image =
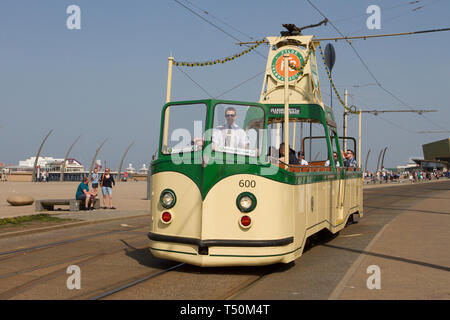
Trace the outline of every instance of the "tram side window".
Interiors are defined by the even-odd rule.
[[[328,146],[323,125],[319,123],[309,123],[304,125],[303,137],[303,150],[305,158],[309,165],[316,166],[329,166],[330,162],[328,150]]]
[[[164,117],[163,135],[162,146],[162,152],[166,154],[180,153],[185,152],[199,151],[202,149],[204,142],[204,134],[207,108],[205,104],[189,104],[185,105],[171,105],[166,109]]]
[[[264,111],[261,107],[219,103],[215,106],[214,113],[214,124],[212,134],[212,146],[213,150],[221,152],[238,154],[252,156],[259,156],[262,150],[264,133]]]
[[[341,165],[339,161],[339,157],[338,154],[341,154],[342,156],[342,152],[338,149],[337,145],[337,141],[335,132],[330,128],[329,133],[331,144],[333,156],[333,160],[336,166],[336,167],[340,167]]]

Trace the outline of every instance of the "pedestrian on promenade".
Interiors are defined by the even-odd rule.
[[[98,167],[94,168],[94,172],[92,173],[91,178],[92,190],[95,194],[96,196],[98,192],[99,178]]]
[[[89,191],[88,182],[89,184],[89,178],[85,177],[82,182],[78,185],[78,187],[76,191],[76,199],[79,200],[85,200],[85,210],[94,210],[93,204],[95,201],[95,195],[91,194],[93,193]]]
[[[112,189],[114,185],[115,187],[115,182],[113,177],[110,173],[110,169],[106,167],[105,172],[102,176],[100,183],[102,188],[103,198],[103,209],[106,209],[106,201],[107,195],[109,198],[109,208],[111,209],[115,209],[117,208],[113,207],[112,196]]]

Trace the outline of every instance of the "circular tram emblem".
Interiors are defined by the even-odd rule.
[[[283,49],[278,52],[274,57],[272,61],[271,68],[273,76],[280,81],[284,81],[285,68],[284,63],[284,59],[283,55],[286,53],[289,53],[289,64],[297,68],[299,68],[304,62],[303,56],[298,50],[294,49]],[[288,67],[288,81],[292,81],[296,79],[300,76],[300,72],[295,69]]]

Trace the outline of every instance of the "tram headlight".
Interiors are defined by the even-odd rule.
[[[239,195],[236,200],[236,204],[238,208],[241,212],[250,212],[254,210],[256,206],[257,203],[256,198],[253,194],[248,192],[244,192]]]
[[[175,194],[172,190],[168,189],[166,189],[162,191],[160,198],[160,202],[163,207],[167,209],[168,209],[172,208],[175,204],[176,202],[176,198]]]

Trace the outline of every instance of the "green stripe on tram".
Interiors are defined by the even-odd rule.
[[[152,175],[161,172],[176,172],[184,175],[191,179],[197,186],[201,192],[203,200],[216,183],[227,177],[240,174],[256,175],[278,182],[293,185],[300,185],[316,183],[320,182],[337,180],[339,173],[331,171],[326,172],[308,172],[292,173],[279,168],[275,174],[271,175],[264,175],[260,173],[262,169],[267,169],[269,166],[250,164],[211,164],[203,169],[201,164],[175,164],[168,160],[158,159],[152,165]],[[350,179],[361,178],[362,172],[346,172],[344,179]],[[206,169],[208,174],[204,174]],[[202,175],[204,177],[202,183]]]

